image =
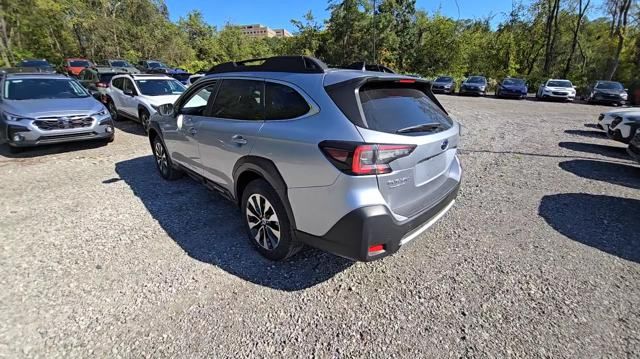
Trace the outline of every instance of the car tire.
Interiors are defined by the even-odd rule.
[[[243,192],[241,202],[241,211],[242,219],[248,234],[248,238],[261,255],[273,261],[280,261],[292,256],[300,250],[303,245],[296,241],[291,223],[281,199],[275,190],[265,181],[260,178],[249,183]]]
[[[114,102],[111,98],[107,98],[107,108],[110,114],[113,121],[119,121],[122,119],[118,115],[116,106]]]
[[[138,117],[146,133],[150,132],[149,131],[150,125],[150,115],[147,109],[139,109]]]
[[[183,172],[176,168],[172,162],[169,156],[165,146],[159,136],[156,136],[153,141],[153,153],[156,166],[162,177],[167,180],[176,180],[182,176]]]

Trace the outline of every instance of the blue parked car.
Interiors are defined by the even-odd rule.
[[[523,99],[527,97],[528,89],[525,80],[521,79],[513,78],[506,78],[501,82],[497,84],[495,95],[497,97],[505,97]]]

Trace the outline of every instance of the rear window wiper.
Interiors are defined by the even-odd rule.
[[[442,124],[438,123],[424,123],[426,124],[421,124],[408,127],[400,129],[395,132],[398,134],[406,133],[419,132],[431,132],[440,129],[444,127]]]

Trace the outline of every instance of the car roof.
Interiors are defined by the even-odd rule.
[[[7,79],[36,79],[34,78],[43,79],[41,78],[50,79],[68,79],[70,78],[62,74],[52,73],[39,72],[35,72],[31,73],[26,72],[24,73],[8,73],[3,76]]]

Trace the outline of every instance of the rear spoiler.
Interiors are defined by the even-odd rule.
[[[431,81],[417,78],[397,77],[386,76],[384,77],[371,76],[367,77],[360,77],[345,81],[326,86],[325,89],[331,98],[349,120],[356,125],[362,127],[368,127],[367,121],[361,111],[358,90],[364,86],[386,85],[413,88],[418,89],[426,94],[444,113],[448,115],[448,113],[434,95],[431,89]]]

